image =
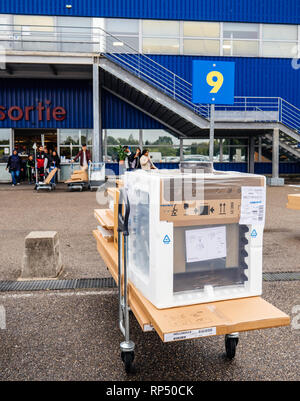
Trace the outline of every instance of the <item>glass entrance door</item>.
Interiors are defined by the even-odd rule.
[[[35,142],[38,147],[42,145],[46,146],[49,152],[52,151],[57,150],[57,130],[42,130],[20,129],[14,129],[14,148],[16,148],[21,155],[27,156],[34,153],[33,146]]]

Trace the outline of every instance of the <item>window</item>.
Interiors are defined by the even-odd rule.
[[[60,130],[59,135],[59,139],[60,145],[79,145],[79,130],[71,130],[65,129],[67,130]]]
[[[219,41],[215,40],[203,40],[189,39],[185,39],[184,42],[184,54],[188,54],[209,55],[219,55],[220,53],[220,46]]]
[[[112,37],[108,35],[106,41],[107,50],[111,52],[118,53],[134,53],[139,51],[139,21],[131,19],[107,19],[106,21],[105,30],[114,36]]]
[[[56,51],[56,41],[54,29],[54,17],[45,16],[14,15],[14,29],[15,33],[14,38],[14,48],[17,50],[26,50],[49,51]]]
[[[29,35],[30,33],[31,32],[53,32],[54,30],[54,17],[48,16],[44,16],[22,15],[16,15],[15,14],[14,19],[15,30],[17,30],[26,31]]]
[[[116,36],[118,36],[117,34],[124,35],[133,34],[138,35],[139,29],[139,22],[138,20],[130,19],[107,19],[106,22],[106,31],[112,34],[116,34]]]
[[[11,152],[10,151],[10,144],[11,130],[9,129],[0,129],[0,163],[8,162],[7,161],[9,156]]]
[[[151,159],[154,163],[157,162],[179,162],[180,160],[180,149],[179,147],[167,146],[146,146],[148,147],[143,147],[150,151],[149,152]]]
[[[262,56],[267,57],[277,57],[288,58],[292,58],[297,55],[297,44],[292,42],[263,42],[262,55]]]
[[[259,24],[237,23],[224,23],[223,30],[223,38],[240,39],[258,39],[259,37]]]
[[[297,25],[291,25],[269,24],[263,24],[262,28],[262,32],[263,40],[277,40],[284,41],[282,40],[293,41],[297,41],[298,29]]]
[[[180,52],[179,33],[180,29],[180,25],[179,21],[152,21],[145,20],[143,23],[143,44],[142,48],[144,53],[152,53],[179,54]]]
[[[77,155],[83,144],[86,144],[89,151],[92,152],[92,140],[93,130],[89,129],[75,130],[77,129],[59,129],[59,146],[61,159],[62,163],[66,162]]]
[[[179,54],[179,39],[154,38],[144,38],[143,41],[143,52],[145,53],[160,54],[158,53],[171,54]]]
[[[166,146],[179,145],[180,142],[178,138],[177,138],[173,135],[163,130],[143,130],[143,143],[144,147],[146,147],[152,145],[159,145]]]
[[[185,161],[209,161],[209,140],[203,139],[184,139],[183,142],[183,157]]]
[[[257,41],[250,41],[234,40],[228,41],[224,40],[223,45],[223,55],[226,56],[259,56],[259,42]]]
[[[220,23],[210,22],[202,22],[184,21],[183,24],[183,32],[185,37],[196,37],[215,38],[219,38],[220,34]]]
[[[107,144],[108,146],[129,145],[139,145],[139,130],[118,130],[108,129],[107,132]]]
[[[164,36],[166,37],[179,36],[179,29],[180,25],[179,21],[160,21],[144,20],[143,23],[143,30],[142,32],[144,36]]]
[[[10,15],[0,14],[0,36],[1,44],[2,48],[6,49],[10,49],[12,47],[12,43],[10,41],[12,37],[13,33],[13,16]]]
[[[93,52],[93,43],[94,39],[92,33],[92,18],[74,17],[57,17],[58,30],[59,50],[69,52]]]
[[[91,129],[82,129],[81,131],[80,129],[81,144],[92,145],[93,130]]]

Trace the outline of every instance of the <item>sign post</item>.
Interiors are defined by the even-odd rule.
[[[210,109],[210,127],[209,146],[209,159],[212,163],[213,162],[214,148],[214,129],[215,111],[215,104],[211,104]]]
[[[215,116],[215,104],[220,104],[225,105],[234,104],[234,85],[235,63],[233,62],[205,61],[195,60],[193,62],[193,76],[192,99],[193,103],[205,103],[210,104],[210,122],[209,145],[209,160],[213,163],[214,147],[214,138]]]

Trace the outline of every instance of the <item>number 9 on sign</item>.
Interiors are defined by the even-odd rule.
[[[202,60],[193,60],[193,72],[192,95],[192,102],[196,104],[206,103],[209,104],[234,104],[234,93],[235,71],[235,63],[226,61]]]
[[[222,86],[224,81],[224,77],[223,74],[218,71],[212,71],[208,73],[206,77],[206,81],[209,86],[213,87],[210,91],[210,93],[217,93],[220,89]]]

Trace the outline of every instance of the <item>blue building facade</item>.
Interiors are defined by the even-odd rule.
[[[216,21],[247,22],[282,23],[285,24],[299,24],[300,20],[300,3],[296,0],[212,0],[208,1],[200,0],[108,0],[54,0],[50,1],[22,0],[11,0],[8,2],[1,2],[1,13],[16,14],[49,15],[78,16],[119,18],[131,18],[173,20]]]
[[[235,96],[264,97],[280,97],[300,109],[300,63],[297,58],[300,53],[300,0],[160,0],[55,0],[51,1],[21,0],[11,0],[0,4],[0,44],[4,43],[5,39],[1,25],[14,26],[17,32],[21,31],[26,43],[26,35],[33,35],[37,29],[28,28],[31,24],[36,25],[44,18],[42,31],[53,32],[52,25],[59,25],[62,32],[68,32],[66,26],[93,29],[97,26],[128,42],[138,50],[188,82],[192,82],[192,60],[226,60],[235,62]],[[52,79],[32,78],[19,80],[12,75],[7,79],[1,79],[0,100],[0,129],[52,129],[65,130],[80,129],[93,130],[93,88],[91,80]],[[107,130],[165,130],[164,126],[141,111],[121,100],[103,89],[101,95],[101,109],[102,129]],[[114,25],[114,20],[128,22],[123,31]],[[1,162],[1,147],[6,147],[6,141],[2,146],[0,133],[0,164]],[[135,145],[139,134],[133,133]],[[192,25],[200,22],[205,25],[201,26]],[[150,25],[156,21],[162,25]],[[40,113],[38,107],[45,107]],[[173,141],[174,147],[178,146],[177,142]],[[171,25],[177,21],[179,26]]]

